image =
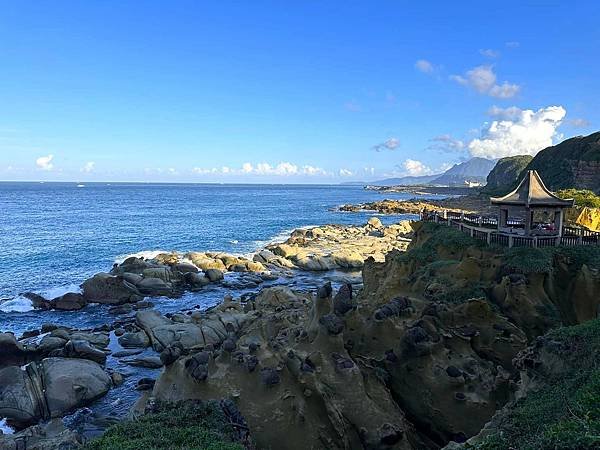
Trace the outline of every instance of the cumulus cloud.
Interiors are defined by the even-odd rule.
[[[400,143],[400,141],[396,138],[390,138],[385,141],[381,143],[377,144],[372,147],[372,149],[378,152],[382,150],[394,150],[399,147]]]
[[[452,152],[460,151],[464,150],[466,146],[465,142],[459,139],[454,139],[451,135],[447,134],[443,134],[430,139],[431,145],[427,148],[437,150]]]
[[[430,74],[434,71],[434,67],[432,63],[427,60],[423,59],[420,59],[416,61],[415,66],[416,69],[424,73]]]
[[[95,167],[95,162],[91,161],[89,161],[81,168],[81,172],[86,173],[91,173],[94,171]]]
[[[521,115],[523,111],[522,109],[515,106],[504,108],[499,107],[495,105],[488,109],[487,114],[492,117],[503,120],[517,120]]]
[[[496,58],[500,56],[500,52],[496,50],[490,49],[480,49],[479,52],[481,55],[490,58]]]
[[[432,172],[430,168],[420,161],[411,159],[406,159],[403,164],[403,167],[409,175],[414,176],[419,176],[431,174]]]
[[[331,173],[319,167],[310,165],[299,166],[289,162],[281,162],[275,165],[264,162],[254,164],[246,161],[240,168],[232,168],[227,166],[211,168],[194,167],[191,172],[200,175],[206,175],[210,174],[217,175],[240,175],[269,176],[294,176],[298,175],[315,176],[329,176]]]
[[[302,169],[302,173],[305,175],[313,176],[320,175],[328,175],[328,172],[323,169],[322,168],[309,165],[305,165]]]
[[[468,71],[463,75],[453,75],[449,78],[462,85],[470,88],[481,94],[499,98],[510,98],[516,95],[520,89],[519,85],[506,82],[499,84],[497,82],[497,77],[493,70],[492,66],[486,65],[482,65],[474,68]]]
[[[544,148],[553,145],[554,138],[561,138],[556,129],[561,125],[567,111],[561,106],[550,106],[537,111],[529,110],[511,110],[509,114],[513,119],[495,120],[488,124],[481,138],[474,139],[467,145],[472,156],[482,157],[492,159],[525,154],[534,155]],[[499,109],[496,113],[501,115],[507,111]]]
[[[39,169],[49,171],[53,169],[54,167],[53,163],[52,163],[54,156],[51,154],[46,156],[42,156],[36,159],[36,165]]]
[[[343,177],[348,176],[352,176],[354,173],[350,170],[342,168],[340,169],[339,170],[339,175]]]

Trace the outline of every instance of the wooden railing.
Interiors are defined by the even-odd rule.
[[[451,212],[446,212],[442,214],[425,212],[421,214],[421,220],[444,224],[468,234],[478,240],[486,242],[491,245],[496,245],[504,247],[525,247],[540,248],[558,246],[600,245],[600,233],[580,228],[563,226],[562,235],[550,236],[527,236],[497,231],[498,222],[496,218]],[[506,223],[514,229],[523,229],[524,225],[521,221],[511,220]]]

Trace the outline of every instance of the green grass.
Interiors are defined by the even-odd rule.
[[[172,405],[161,405],[158,412],[146,414],[138,419],[125,421],[109,428],[103,436],[92,441],[85,446],[84,450],[214,450],[244,450],[244,446],[235,442],[234,430],[217,402],[186,402]]]
[[[568,189],[564,189],[557,192],[558,196],[565,199],[575,199],[575,205],[582,207],[600,208],[600,197],[593,192],[589,190]]]
[[[600,246],[587,246],[565,247],[550,247],[538,249],[534,248],[513,248],[505,250],[503,260],[506,268],[512,271],[525,274],[536,273],[548,273],[553,269],[555,257],[560,256],[566,258],[569,263],[577,270],[584,264],[591,268],[597,269],[600,268]]]
[[[600,320],[597,319],[577,326],[560,328],[552,331],[545,337],[552,345],[554,356],[565,360],[565,370],[559,373],[546,373],[541,368],[538,375],[544,379],[544,387],[539,391],[530,393],[523,399],[515,404],[508,415],[501,419],[498,431],[473,448],[480,450],[507,450],[511,448],[517,448],[521,450],[583,450],[600,448]]]
[[[417,260],[424,263],[431,263],[437,260],[439,249],[443,248],[457,256],[470,247],[483,248],[485,244],[456,229],[431,222],[423,222],[420,232],[429,236],[428,240],[417,246],[411,247],[400,257],[406,260]]]

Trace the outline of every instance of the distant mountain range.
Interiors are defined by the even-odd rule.
[[[496,161],[478,157],[474,157],[467,161],[455,165],[449,169],[440,176],[431,181],[430,184],[454,186],[452,185],[464,186],[466,182],[478,183],[485,184],[487,176],[496,164]]]
[[[469,182],[485,184],[486,178],[495,165],[496,161],[476,157],[462,163],[456,164],[445,172],[440,174],[421,176],[409,176],[379,180],[371,182],[353,182],[344,184],[360,185],[385,186],[403,185],[403,186],[426,185],[459,186],[464,186]]]

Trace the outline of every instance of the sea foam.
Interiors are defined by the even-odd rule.
[[[5,313],[16,312],[28,312],[34,310],[33,304],[30,300],[22,296],[18,296],[14,298],[4,301],[0,305],[0,311]],[[0,421],[0,429],[2,429],[1,426],[2,423]]]
[[[12,434],[14,433],[14,429],[7,424],[7,420],[4,418],[2,419],[0,419],[0,434],[5,434],[7,435]]]

